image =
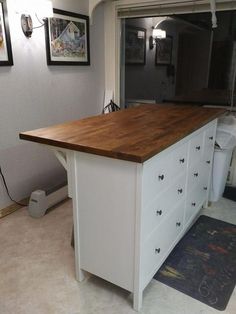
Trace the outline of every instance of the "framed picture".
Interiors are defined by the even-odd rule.
[[[158,65],[169,65],[171,64],[172,54],[172,44],[173,40],[171,36],[167,36],[166,38],[158,39],[156,43],[156,51],[155,64]]]
[[[53,9],[54,14],[52,18],[48,18],[45,24],[46,38],[47,65],[90,65],[89,31],[89,17],[87,16],[61,10]]]
[[[7,10],[6,1],[4,0],[0,0],[0,66],[9,66],[13,65],[13,61],[11,43],[9,27],[8,21]]]
[[[128,26],[126,27],[125,36],[125,63],[128,65],[145,65],[146,59],[146,30],[142,28],[132,26]]]

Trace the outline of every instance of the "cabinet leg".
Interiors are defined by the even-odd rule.
[[[133,293],[133,307],[135,311],[139,312],[141,310],[142,304],[143,291],[141,290],[142,291],[137,291]]]
[[[72,240],[71,244],[74,245],[75,257],[75,272],[76,280],[80,282],[84,280],[86,272],[81,269],[80,256],[80,249],[79,228],[79,204],[78,195],[77,191],[79,190],[78,184],[77,171],[77,163],[76,156],[74,152],[70,152],[67,157],[68,161],[67,163],[68,179],[71,185],[71,194],[73,202],[73,223]]]
[[[76,269],[76,280],[79,282],[83,281],[85,278],[85,272],[81,269],[77,269],[77,266]]]
[[[204,202],[203,207],[203,208],[207,209],[207,208],[211,207],[211,203],[208,199]]]
[[[75,270],[76,280],[80,282],[84,280],[86,276],[86,272],[81,269],[80,266],[80,251],[79,240],[78,225],[76,226],[74,226],[74,241],[75,265]]]

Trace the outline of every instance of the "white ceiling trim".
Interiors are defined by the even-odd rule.
[[[94,11],[98,4],[101,4],[99,3],[104,2],[104,0],[89,0],[89,16],[92,17]]]
[[[211,10],[211,0],[167,0],[163,1],[159,0],[154,1],[136,0],[117,0],[116,3],[116,7],[118,12],[118,16],[123,18],[126,17],[152,16],[159,15],[178,14],[185,13],[210,12]],[[229,10],[236,10],[236,0],[217,0],[216,3],[216,11]]]

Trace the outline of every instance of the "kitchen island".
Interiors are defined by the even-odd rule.
[[[97,116],[36,130],[21,133],[19,138],[47,145],[56,155],[67,171],[68,177],[69,196],[73,199],[73,215],[75,239],[75,260],[77,281],[83,280],[86,270],[133,293],[134,297],[134,309],[141,310],[143,291],[174,247],[194,220],[200,209],[208,201],[217,119],[225,111],[221,109],[214,109],[190,106],[169,105],[144,105],[110,114]]]

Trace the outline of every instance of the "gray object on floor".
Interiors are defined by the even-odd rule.
[[[64,200],[68,197],[68,189],[67,182],[63,182],[50,188],[46,190],[37,190],[32,192],[31,195],[28,207],[28,211],[30,216],[34,218],[39,218],[45,215],[46,211],[53,206]]]

